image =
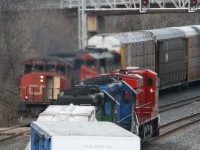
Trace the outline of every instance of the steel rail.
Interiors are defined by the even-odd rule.
[[[193,97],[179,101],[175,102],[165,105],[159,107],[159,113],[160,113],[170,110],[181,107],[187,105],[191,104],[195,102],[200,101],[200,96],[195,96]]]
[[[7,131],[19,128],[24,127],[29,125],[27,124],[23,124],[25,125],[18,125],[4,129],[5,130],[0,130],[0,136],[3,132]]]
[[[149,140],[148,140],[144,146],[144,147],[153,142],[155,142],[162,141],[162,140],[170,137],[176,134],[176,133],[180,133],[182,130],[193,126],[200,123],[200,113],[195,114],[175,121],[174,121],[161,126],[160,129],[160,133],[162,133],[158,136]]]
[[[7,136],[3,135],[4,136],[6,137],[0,138],[0,142],[1,142],[12,139],[13,138],[20,136],[26,134],[24,133],[29,134],[30,132],[30,130],[24,130],[26,131],[22,131],[18,133],[12,133],[14,134],[9,133],[11,134]],[[0,135],[1,137],[1,133]]]

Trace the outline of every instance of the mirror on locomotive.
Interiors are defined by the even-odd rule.
[[[150,76],[148,79],[148,86],[153,86],[153,80]]]

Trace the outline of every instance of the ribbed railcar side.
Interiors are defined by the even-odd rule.
[[[192,32],[187,32],[188,38],[187,36],[188,42],[188,57],[189,55],[188,60],[188,81],[189,83],[195,81],[199,80],[200,78],[200,69],[199,71],[200,65],[200,26],[196,26],[198,25],[194,26],[191,26],[187,28],[192,28],[194,30],[192,34]]]
[[[89,46],[96,47],[107,48],[111,51],[117,51],[121,56],[121,67],[124,68],[128,66],[138,66],[143,68],[147,68],[157,72],[160,79],[160,89],[164,89],[169,88],[174,86],[183,85],[187,83],[195,81],[200,79],[200,70],[199,72],[200,64],[200,51],[198,50],[200,47],[200,26],[196,25],[192,26],[185,26],[189,28],[184,31],[183,27],[171,28],[165,28],[159,29],[131,32],[108,34],[103,34],[95,36],[89,40]],[[186,31],[190,28],[191,28],[187,33]],[[196,36],[192,36],[193,33]]]
[[[93,37],[88,40],[88,47],[102,48],[106,48],[110,51],[114,51],[118,52],[121,56],[121,68],[125,69],[128,66],[138,66],[143,68],[147,68],[152,70],[155,71],[156,64],[155,63],[155,46],[154,39],[150,33],[142,31],[138,31],[134,32],[115,33],[111,34],[103,34],[97,35]]]
[[[160,80],[160,89],[164,89],[166,88],[175,86],[185,84],[186,80],[186,73],[187,69],[186,58],[187,52],[186,45],[186,41],[185,34],[181,31],[177,29],[173,28],[162,28],[164,29],[147,30],[145,31],[152,33],[155,37],[157,42],[156,46],[157,60],[157,68],[156,72],[158,73]]]
[[[200,70],[199,72],[200,64],[200,50],[199,52],[200,46],[200,26],[196,25],[197,26],[191,26],[175,27],[176,28],[183,32],[185,32],[184,33],[186,37],[187,43],[186,41],[187,47],[187,81],[188,83],[199,80],[200,78]]]
[[[156,66],[155,61],[155,48],[154,39],[150,33],[142,31],[137,31],[139,32],[134,32],[115,34],[114,36],[120,40],[121,46],[121,50],[123,54],[124,52],[124,59],[123,57],[122,59],[122,65],[123,63],[125,67],[130,66],[139,66],[139,67],[151,69],[153,71],[155,71]]]

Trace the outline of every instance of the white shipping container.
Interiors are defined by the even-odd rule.
[[[40,113],[38,118],[37,121],[90,121],[96,121],[95,115],[96,116],[95,110],[95,106],[87,106],[69,105],[49,105],[44,112]],[[29,141],[28,145],[27,145],[25,150],[31,150],[31,142]]]
[[[37,121],[96,121],[95,114],[95,106],[81,106],[70,104],[72,105],[49,105],[44,112],[40,113],[38,118]]]
[[[140,138],[132,133],[124,129],[113,123],[109,122],[71,122],[35,122],[31,125],[32,129],[31,140],[32,145],[32,149],[39,149],[39,147],[44,147],[44,150],[125,150],[123,149],[130,150],[140,150]],[[39,136],[39,141],[38,139]]]

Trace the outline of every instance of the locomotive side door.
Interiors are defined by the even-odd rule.
[[[60,92],[60,77],[58,76],[47,76],[46,79],[46,99],[48,100],[52,100],[52,99],[56,100],[57,98],[57,96]]]
[[[53,77],[51,76],[46,76],[46,100],[52,99],[53,95]]]
[[[135,95],[136,95],[134,90],[125,82],[123,80],[122,84],[123,82],[122,90],[122,94],[120,102],[120,106],[118,108],[117,112],[120,112],[117,115],[118,124],[124,128],[130,131],[132,130],[132,125],[135,112],[134,113],[135,109]]]
[[[53,99],[56,100],[57,98],[57,96],[60,92],[60,85],[61,85],[60,81],[60,77],[58,76],[54,76],[54,78],[53,83],[54,81],[53,86],[54,84],[53,89]]]
[[[104,121],[115,122],[115,103],[117,102],[114,97],[104,90],[101,92],[104,92],[104,100],[102,108],[101,119],[101,121]]]

